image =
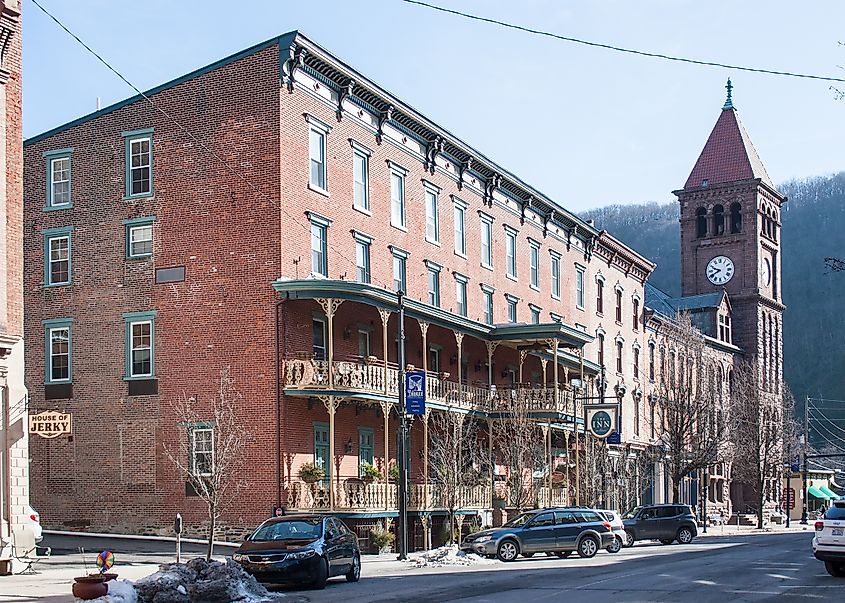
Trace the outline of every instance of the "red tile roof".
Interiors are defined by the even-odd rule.
[[[734,108],[724,108],[721,113],[686,183],[684,188],[695,188],[701,186],[705,179],[712,185],[722,183],[759,178],[769,185],[773,186],[765,169],[757,153]]]

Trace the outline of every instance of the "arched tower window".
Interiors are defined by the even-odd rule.
[[[723,235],[725,231],[724,216],[724,207],[720,204],[716,204],[713,209],[714,225],[714,235]]]
[[[699,207],[696,212],[696,223],[697,225],[696,230],[697,234],[697,238],[702,238],[707,236],[707,222],[706,209],[703,207]]]
[[[730,232],[733,234],[741,233],[742,227],[741,205],[737,201],[730,206]]]

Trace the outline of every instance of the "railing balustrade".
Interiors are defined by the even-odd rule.
[[[512,412],[517,405],[529,413],[550,412],[572,417],[581,417],[583,408],[582,401],[576,398],[572,389],[563,385],[559,386],[556,398],[554,388],[550,386],[531,386],[527,385],[484,387],[466,385],[444,379],[437,373],[429,373],[426,378],[426,394],[429,401],[452,407],[480,412]],[[286,388],[294,390],[329,389],[329,370],[331,370],[334,389],[377,394],[398,398],[399,388],[399,369],[394,366],[385,367],[382,362],[346,361],[333,361],[330,369],[328,361],[296,357],[283,360],[283,375]]]

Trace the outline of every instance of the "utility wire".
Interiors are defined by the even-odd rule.
[[[532,34],[556,39],[577,44],[641,56],[704,66],[717,67],[734,70],[808,79],[836,82],[845,82],[844,78],[839,78],[759,68],[748,67],[694,59],[621,47],[562,35],[518,25],[439,6],[418,0],[400,0],[406,3],[421,6],[433,10],[458,16],[468,19],[487,23]]]
[[[36,0],[31,0],[39,9],[82,46],[106,67],[145,100],[158,112],[175,125],[196,143],[199,147],[225,167],[229,172],[240,180],[260,196],[274,204],[295,223],[301,227],[310,235],[311,229],[286,210],[283,204],[275,201],[203,142],[177,120],[160,107],[147,95],[138,88],[73,32]],[[341,258],[351,264],[353,270],[357,269],[357,264],[333,246],[326,241],[327,248],[331,249]],[[389,288],[382,285],[385,290]]]

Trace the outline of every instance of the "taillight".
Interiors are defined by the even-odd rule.
[[[34,522],[38,523],[40,521],[39,516],[38,514],[31,514],[30,517],[30,519]]]
[[[822,531],[824,528],[824,522],[822,521],[819,521],[815,522],[815,530],[818,531]]]
[[[610,531],[612,531],[612,526],[611,524],[607,522],[603,522],[603,526]]]

